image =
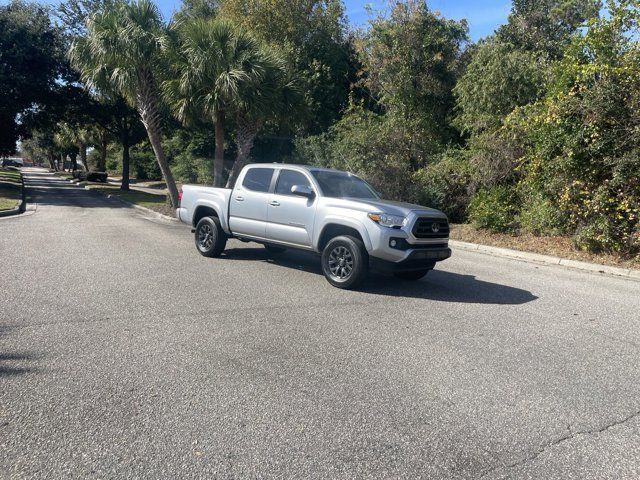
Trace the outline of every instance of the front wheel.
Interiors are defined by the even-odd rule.
[[[227,236],[220,225],[219,220],[214,217],[203,217],[197,224],[195,232],[195,244],[200,254],[207,257],[217,257],[223,252],[226,246]]]
[[[362,282],[368,271],[368,255],[363,243],[357,238],[350,236],[339,236],[330,240],[325,247],[322,254],[321,261],[323,273],[330,284],[336,287],[344,289],[352,289]]]
[[[430,271],[427,269],[423,270],[418,270],[412,271],[398,272],[394,273],[394,276],[400,279],[412,281],[416,281],[422,279]]]

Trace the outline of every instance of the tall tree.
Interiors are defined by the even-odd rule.
[[[91,15],[110,6],[112,0],[65,0],[59,4],[55,11],[55,15],[62,27],[65,38],[68,44],[79,37],[86,35],[86,31],[87,23]]]
[[[227,188],[232,188],[241,170],[247,163],[257,135],[260,130],[268,120],[280,120],[284,115],[289,115],[300,102],[298,79],[290,77],[283,62],[272,54],[265,54],[264,73],[260,78],[249,78],[247,82],[243,82],[240,86],[236,102],[234,106],[236,125],[236,132],[235,139],[237,146],[237,155],[226,184]]]
[[[26,133],[24,122],[19,122],[18,118],[27,112],[34,113],[45,109],[54,98],[57,87],[56,81],[61,73],[62,44],[59,30],[52,24],[46,7],[15,0],[7,5],[0,6],[0,99],[0,125],[0,154],[6,154],[14,151],[18,138]]]
[[[80,160],[84,168],[88,170],[87,157],[87,147],[94,143],[95,137],[95,129],[91,127],[74,125],[66,122],[62,122],[58,124],[54,138],[55,143],[62,149],[66,151],[70,151],[71,163],[71,170],[78,170],[77,155],[80,155]]]
[[[263,53],[254,39],[236,30],[230,22],[216,20],[188,18],[176,26],[176,40],[170,53],[174,72],[164,84],[167,98],[180,121],[188,122],[191,118],[203,115],[212,119],[215,126],[215,152],[213,177],[215,186],[223,186],[225,122],[229,115],[236,115],[239,129],[244,133],[238,140],[238,148],[242,158],[247,158],[257,128],[255,112],[250,105],[259,101],[266,105],[266,101],[259,98],[258,90],[268,88],[272,83],[272,70],[279,68],[273,58]]]
[[[159,89],[159,76],[165,68],[161,47],[165,34],[165,28],[158,7],[149,0],[120,1],[93,15],[87,24],[87,36],[74,41],[70,54],[74,66],[80,71],[82,79],[90,87],[100,88],[97,79],[108,83],[137,110],[145,127],[157,161],[167,186],[170,201],[173,207],[178,206],[178,190],[161,142],[162,130],[162,107]]]
[[[456,135],[450,128],[449,119],[454,106],[453,88],[460,73],[462,48],[467,39],[467,25],[465,21],[446,20],[428,9],[423,1],[411,1],[395,3],[389,16],[374,19],[370,31],[366,36],[361,50],[368,73],[366,85],[386,111],[392,110],[406,117],[421,119],[433,141],[446,142]]]
[[[505,116],[512,112],[514,108],[528,104],[543,96],[547,80],[550,75],[551,65],[546,56],[539,55],[534,52],[518,49],[512,45],[491,37],[476,46],[464,73],[459,79],[454,88],[457,104],[456,125],[464,132],[477,133],[498,128]]]
[[[114,94],[110,90],[106,89],[96,93],[99,97],[99,103],[95,112],[94,117],[96,122],[104,132],[107,132],[109,137],[116,139],[120,145],[121,149],[121,161],[122,169],[121,190],[129,190],[130,180],[131,147],[142,140],[145,136],[145,131],[143,126],[136,111],[129,106],[120,95]],[[102,160],[102,166],[98,169],[103,172],[106,166],[104,160]],[[105,151],[100,158],[106,159]]]
[[[512,44],[518,49],[538,52],[553,60],[562,56],[564,49],[570,44],[573,33],[589,19],[597,17],[602,6],[602,0],[513,0],[512,9],[507,23],[498,29],[497,34],[499,40]]]
[[[48,128],[44,130],[33,130],[28,138],[21,142],[20,149],[23,155],[37,163],[42,163],[47,162],[52,170],[58,171],[61,164],[58,161],[64,153],[56,142],[54,133],[52,129]]]
[[[304,108],[297,108],[296,129],[299,133],[310,134],[323,132],[338,119],[348,104],[350,90],[357,77],[357,60],[348,31],[343,2],[339,0],[296,0],[292,1],[270,0],[220,0],[217,13],[219,18],[228,19],[245,31],[249,32],[259,40],[270,45],[283,55],[304,93]]]

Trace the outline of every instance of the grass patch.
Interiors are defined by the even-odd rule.
[[[174,212],[170,205],[167,204],[167,196],[162,193],[154,194],[133,189],[126,191],[120,190],[119,186],[111,185],[106,185],[102,183],[81,182],[82,185],[88,186],[89,189],[97,191],[107,195],[112,195],[125,201],[131,203],[144,207],[169,216],[174,216]]]
[[[574,260],[626,268],[640,269],[640,256],[626,258],[618,255],[608,254],[597,254],[581,251],[574,248],[571,238],[562,236],[535,236],[531,234],[524,234],[516,235],[501,233],[493,233],[486,230],[478,229],[469,224],[451,224],[450,239],[473,243],[547,255]]]
[[[54,172],[54,175],[60,177],[67,179],[73,179],[73,175],[71,173],[60,171],[56,172]]]
[[[21,179],[22,175],[18,170],[7,168],[0,168],[0,210],[9,210],[15,208],[22,197],[21,191],[22,187]]]

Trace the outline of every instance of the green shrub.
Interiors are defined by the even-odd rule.
[[[517,196],[513,188],[505,186],[498,186],[488,190],[482,190],[475,194],[470,203],[469,208],[469,218],[476,227],[488,229],[495,232],[507,232],[514,231],[518,228],[517,219]]]
[[[413,178],[417,186],[417,202],[423,205],[434,207],[444,211],[453,222],[461,222],[465,220],[470,197],[468,188],[471,176],[471,167],[468,161],[465,151],[458,149],[452,149],[445,152],[438,161],[429,165],[415,173]]]
[[[425,140],[426,135],[418,123],[409,119],[388,114],[381,115],[365,110],[359,106],[351,106],[340,121],[335,124],[327,133],[296,141],[295,159],[301,163],[318,165],[348,171],[365,178],[385,198],[408,201],[416,201],[416,185],[411,181],[413,173],[426,164],[431,156],[435,154],[435,146]]]
[[[573,244],[577,249],[596,253],[600,253],[604,251],[609,251],[615,249],[617,242],[609,221],[604,216],[594,220],[590,223],[584,225],[578,228],[573,238]]]
[[[576,181],[565,192],[561,198],[561,204],[569,215],[570,223],[574,226],[575,232],[574,244],[577,248],[594,252],[612,252],[633,255],[640,251],[640,197],[637,192],[636,188],[628,189],[629,185],[633,185],[633,180],[629,180],[623,185],[605,180],[602,185],[596,186]]]
[[[521,230],[536,235],[558,235],[564,233],[563,227],[566,223],[566,217],[560,209],[549,199],[537,192],[531,192],[525,197],[527,202],[524,202],[518,216],[518,222]]]

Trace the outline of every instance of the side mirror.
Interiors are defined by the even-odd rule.
[[[305,185],[293,185],[291,188],[291,193],[294,195],[305,197],[309,199],[311,199],[315,197],[315,193],[309,186]]]

